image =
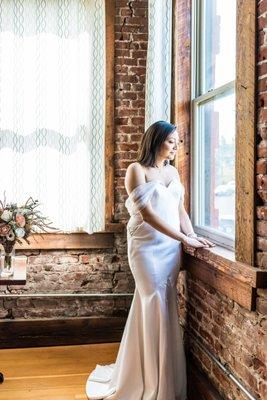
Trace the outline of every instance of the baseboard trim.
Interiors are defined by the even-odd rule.
[[[52,319],[6,320],[0,321],[0,349],[15,348],[40,347],[53,346],[83,344],[97,343],[120,342],[126,321],[126,317],[94,317],[78,318]]]

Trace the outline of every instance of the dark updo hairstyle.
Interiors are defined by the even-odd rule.
[[[146,131],[142,137],[141,143],[137,159],[136,161],[145,166],[155,166],[156,155],[162,144],[166,139],[176,128],[176,126],[172,124],[165,121],[157,121],[150,126]],[[169,163],[165,160],[165,165]]]

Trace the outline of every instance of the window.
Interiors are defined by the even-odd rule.
[[[236,50],[235,46],[236,36],[236,8],[235,1],[229,0],[194,0],[193,5],[193,29],[192,36],[193,40],[192,69],[192,178],[192,207],[192,219],[196,233],[209,237],[214,242],[231,249],[235,247],[235,138],[236,134],[235,119],[235,68]]]
[[[72,0],[68,2],[57,1],[9,0],[2,2],[0,10],[0,36],[1,46],[0,69],[0,168],[2,172],[0,180],[1,198],[5,189],[8,201],[21,203],[31,196],[40,200],[43,205],[42,210],[62,232],[79,232],[84,231],[91,233],[105,228],[105,72],[105,0]]]

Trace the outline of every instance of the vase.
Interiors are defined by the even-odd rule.
[[[3,246],[3,249],[1,255],[1,270],[0,274],[1,278],[7,278],[13,276],[14,272],[14,264],[13,266],[15,253],[14,244],[16,244],[12,242],[6,246]]]

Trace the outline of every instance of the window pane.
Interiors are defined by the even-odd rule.
[[[201,0],[202,5],[201,10],[202,19],[200,27],[201,31],[201,79],[201,94],[220,86],[235,79],[235,66],[236,14],[236,1],[232,0]]]
[[[200,106],[200,136],[201,140],[199,164],[200,170],[200,197],[201,201],[200,208],[200,225],[212,228],[225,233],[233,238],[235,234],[235,133],[235,96],[233,91],[217,97],[201,105]]]

